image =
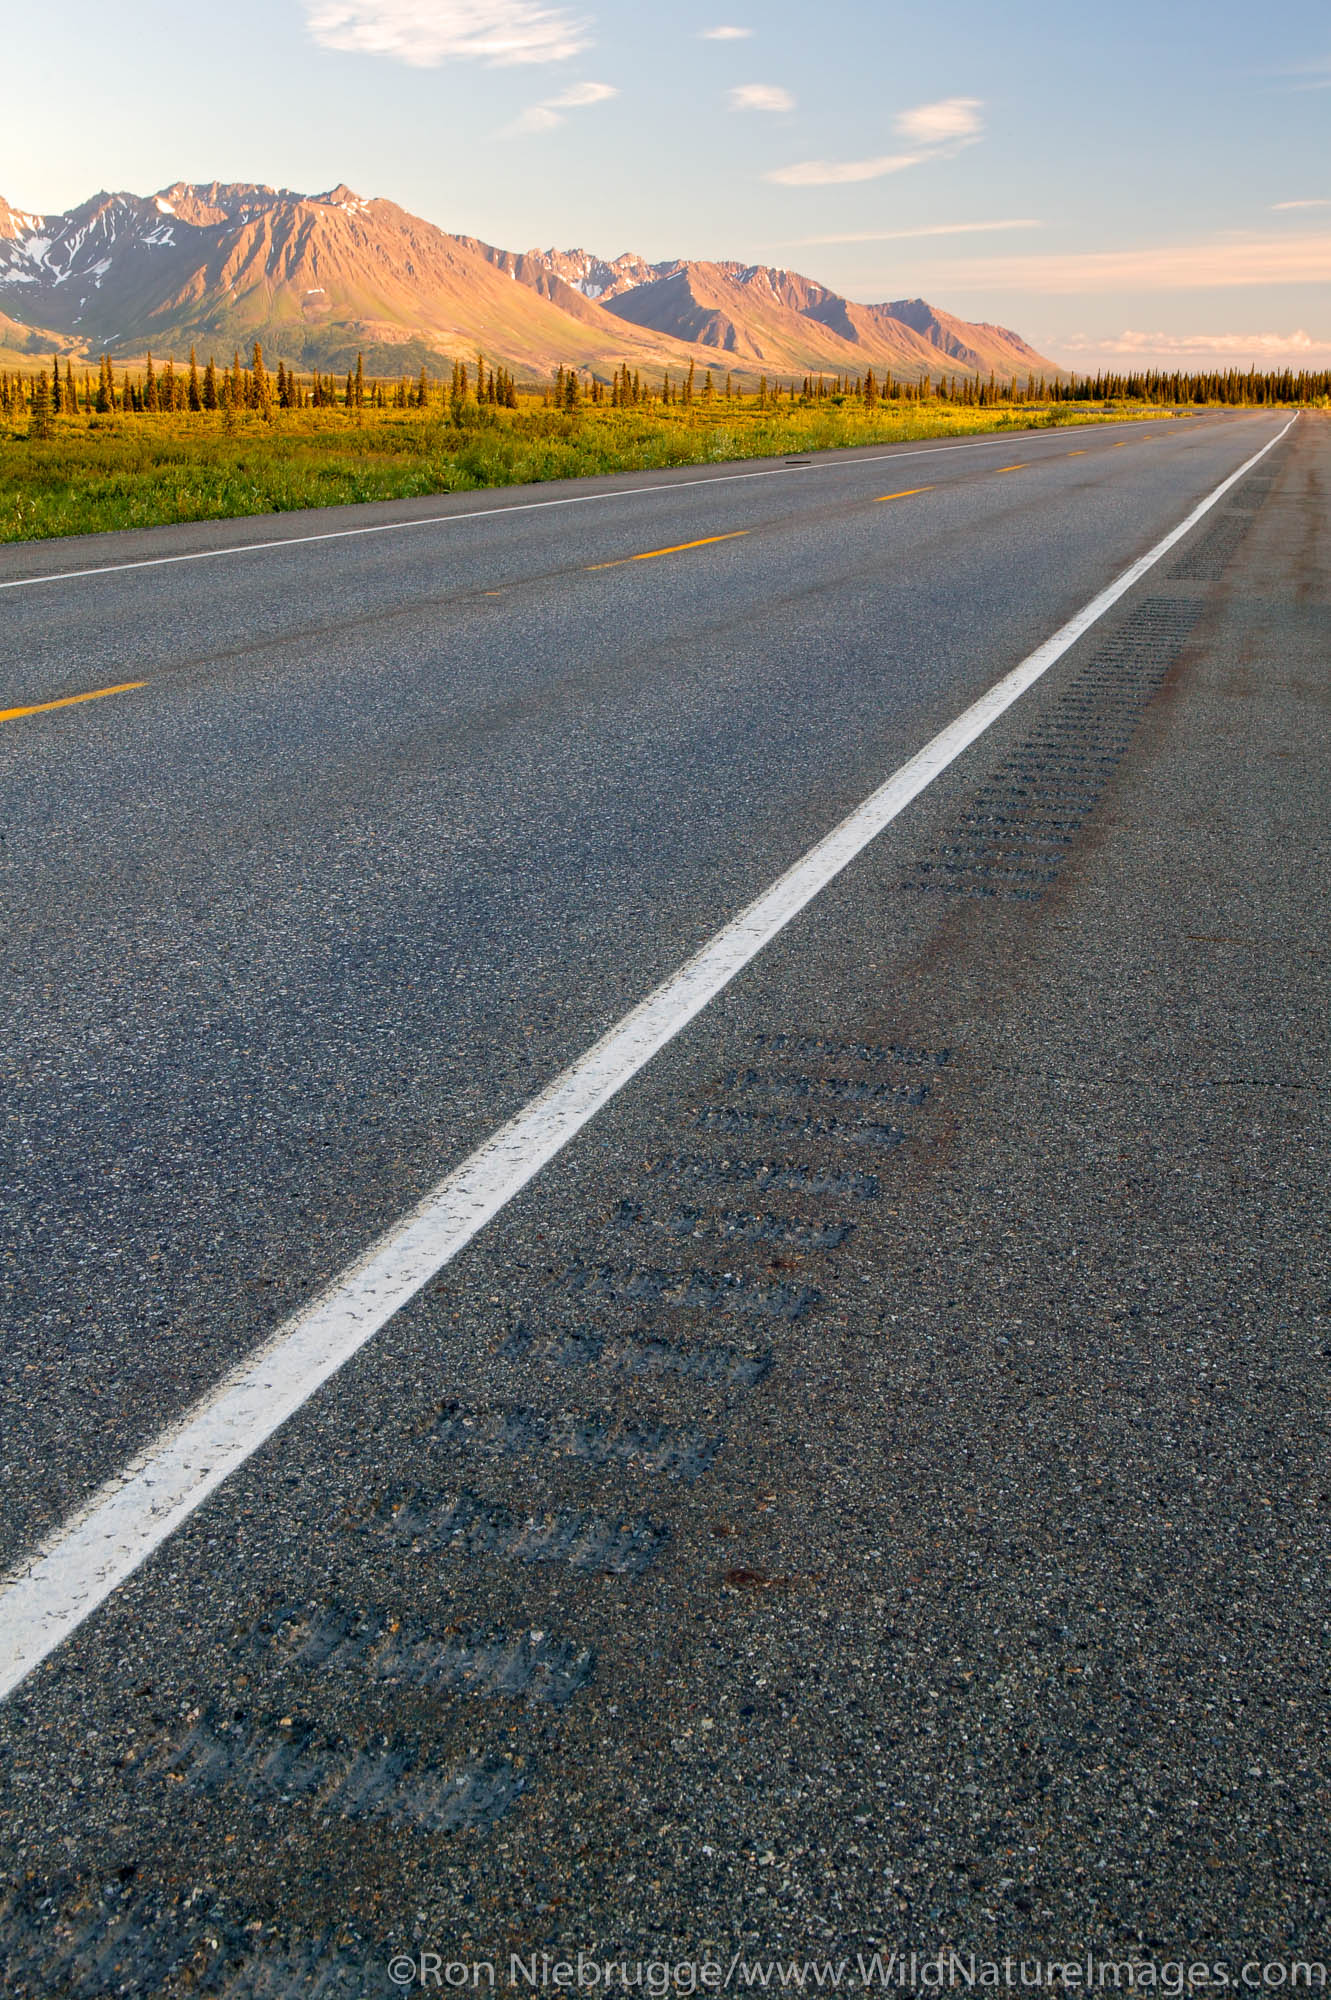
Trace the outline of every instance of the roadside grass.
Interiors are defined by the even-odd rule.
[[[569,414],[531,401],[513,412],[466,407],[458,424],[443,410],[293,410],[225,419],[214,413],[58,417],[48,440],[0,430],[0,543],[465,491],[561,479],[1015,429],[1171,417],[1174,410],[1126,404],[1023,404],[981,408],[939,402],[886,402],[868,410],[856,400],[761,407],[740,402],[621,409],[593,406]]]

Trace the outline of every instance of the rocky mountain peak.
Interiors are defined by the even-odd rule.
[[[657,375],[719,365],[752,377],[893,372],[904,380],[955,369],[1008,376],[1053,367],[1006,329],[963,321],[921,300],[863,306],[794,271],[741,261],[647,260],[631,250],[606,259],[583,247],[513,253],[435,227],[385,200],[368,201],[343,182],[314,197],[260,183],[176,182],[149,196],[102,192],[65,215],[35,215],[0,202],[0,313],[31,342],[82,343],[89,355],[226,351],[258,339],[275,355],[303,367],[344,367],[363,352],[368,366],[390,373],[426,365],[446,371],[452,357],[480,348],[524,379],[548,378],[561,363],[608,377],[621,364]]]

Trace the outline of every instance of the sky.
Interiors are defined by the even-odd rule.
[[[962,316],[1010,325],[1064,366],[1331,365],[1331,12],[1322,0],[1273,0],[1258,14],[1232,0],[1117,0],[1113,9],[1074,9],[1063,0],[953,0],[942,10],[860,0],[682,0],[666,11],[623,0],[231,0],[223,11],[140,0],[127,10],[65,0],[56,33],[40,10],[20,9],[6,27],[7,104],[0,130],[0,194],[21,209],[61,212],[102,188],[150,193],[175,181],[248,180],[315,193],[344,181],[365,197],[385,196],[441,226],[513,249],[584,247],[604,256],[731,258],[798,269],[865,303],[920,295]]]

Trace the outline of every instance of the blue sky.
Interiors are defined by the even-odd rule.
[[[1322,0],[1275,0],[1258,15],[1230,0],[1128,0],[1094,11],[1038,0],[907,8],[849,0],[681,1],[669,12],[611,0],[565,6],[503,0],[234,0],[220,13],[147,0],[127,12],[68,0],[55,22],[29,7],[6,26],[7,105],[0,137],[0,193],[21,208],[63,209],[101,187],[150,192],[174,180],[246,179],[316,191],[341,181],[508,248],[585,246],[605,255],[732,257],[800,269],[864,301],[921,294],[953,311],[1010,324],[1059,360],[1081,366],[1139,358],[1331,365],[1331,16]]]

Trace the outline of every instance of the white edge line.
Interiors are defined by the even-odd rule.
[[[114,1477],[0,1584],[0,1700],[4,1699],[305,1402],[442,1268],[855,857],[1195,526],[1211,508],[1287,434],[1295,419],[1207,496],[1182,522],[929,742],[680,968],[447,1176],[409,1213]]]
[[[919,448],[910,448],[854,459],[833,459],[829,453],[800,466],[780,465],[743,473],[717,474],[698,479],[666,481],[644,488],[615,488],[602,492],[481,508],[406,521],[396,521],[151,558],[138,559],[72,571],[0,581],[0,590],[12,590],[137,570],[289,548],[335,540],[439,526],[530,511],[594,503],[703,486],[780,476],[796,471],[841,469],[849,465],[872,464],[891,459],[932,455],[1024,441],[1040,443],[1069,431],[1125,427],[1121,422],[1102,426],[1089,425],[1060,427],[1059,431],[1003,432],[977,439]]]

